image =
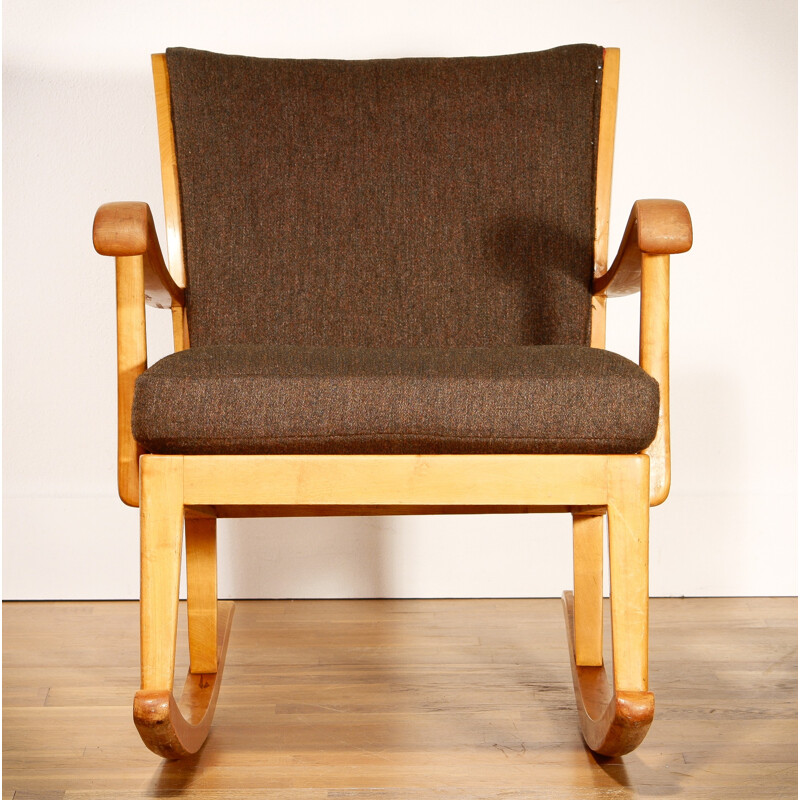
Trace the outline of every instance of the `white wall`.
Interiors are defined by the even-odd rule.
[[[672,497],[652,514],[652,592],[656,595],[796,594],[797,206],[796,8],[794,0],[568,0],[559,3],[503,0],[364,0],[204,1],[8,0],[4,4],[4,192],[3,213],[4,425],[4,596],[8,598],[126,598],[138,593],[137,513],[115,499],[115,351],[113,262],[93,253],[89,234],[95,208],[106,200],[149,201],[163,235],[156,129],[148,55],[174,45],[273,57],[380,57],[509,53],[584,41],[622,47],[622,67],[611,242],[616,246],[634,198],[677,197],[688,203],[696,226],[694,250],[673,260],[672,410],[674,459]],[[501,517],[240,521],[221,524],[221,589],[226,596],[554,596],[571,582],[568,517]],[[637,301],[625,299],[611,305],[609,345],[635,359]],[[169,315],[152,312],[151,348],[155,356],[169,352]]]

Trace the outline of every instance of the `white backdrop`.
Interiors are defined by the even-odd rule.
[[[117,501],[115,483],[115,336],[113,261],[94,254],[89,234],[96,206],[109,200],[146,200],[152,205],[163,243],[163,212],[149,54],[179,45],[247,55],[340,58],[482,55],[518,52],[583,41],[622,47],[622,67],[611,229],[612,250],[617,246],[633,199],[672,196],[687,202],[696,225],[693,251],[673,259],[672,374],[673,492],[666,504],[651,513],[653,595],[796,594],[797,216],[797,24],[795,0],[567,0],[563,2],[439,0],[237,0],[124,0],[7,0],[4,4],[3,144],[4,596],[9,599],[130,598],[138,594],[137,512]],[[551,596],[571,584],[569,517],[517,516],[235,521],[220,525],[220,592],[229,597],[446,596]],[[635,359],[637,351],[637,299],[611,302],[608,346]],[[170,343],[168,313],[149,316],[152,357],[167,354]]]

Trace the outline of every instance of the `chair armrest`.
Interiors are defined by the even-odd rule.
[[[650,459],[650,506],[657,505],[665,500],[669,492],[671,476],[669,396],[669,255],[688,251],[692,244],[692,225],[688,210],[683,203],[673,200],[641,200],[634,203],[618,254],[609,270],[594,280],[593,293],[603,304],[606,296],[622,296],[641,290],[639,363],[644,370],[658,381],[660,390],[659,420],[655,439],[645,451]]]
[[[641,285],[642,255],[669,255],[688,251],[692,245],[692,224],[688,210],[682,202],[675,200],[649,199],[636,201],[633,206],[623,237],[619,252],[608,271],[594,279],[593,290],[594,295],[621,296],[640,291]]]
[[[118,257],[143,256],[145,303],[158,308],[168,308],[184,305],[184,289],[177,285],[166,267],[155,229],[153,218],[149,206],[143,202],[115,202],[101,206],[95,216],[93,228],[93,241],[96,251],[102,255]]]
[[[132,436],[131,414],[136,378],[147,369],[147,347],[145,305],[172,309],[173,329],[177,350],[187,345],[185,329],[184,290],[175,283],[166,266],[159,245],[151,212],[148,205],[142,202],[122,202],[103,205],[96,213],[93,228],[93,244],[98,253],[115,257],[116,273],[118,407],[118,484],[120,498],[129,506],[139,506],[139,458],[144,451]]]

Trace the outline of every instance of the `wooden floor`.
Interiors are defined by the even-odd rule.
[[[468,800],[472,798],[515,800],[606,798],[797,798],[797,604],[795,599],[655,599],[651,615],[651,685],[656,697],[656,721],[640,750],[619,760],[596,759],[582,745],[577,726],[561,607],[556,600],[256,601],[238,603],[226,670],[212,734],[200,754],[187,762],[163,762],[142,746],[131,720],[131,702],[138,683],[138,608],[136,603],[5,603],[3,609],[3,800],[83,800],[184,797],[235,800],[250,798],[305,800]]]

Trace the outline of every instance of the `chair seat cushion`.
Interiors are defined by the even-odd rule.
[[[659,406],[658,383],[630,360],[605,350],[570,345],[475,348],[383,348],[247,345],[226,345],[192,348],[163,358],[140,376],[136,383],[132,422],[134,436],[148,452],[165,454],[414,453],[635,453],[645,448],[655,437]]]

